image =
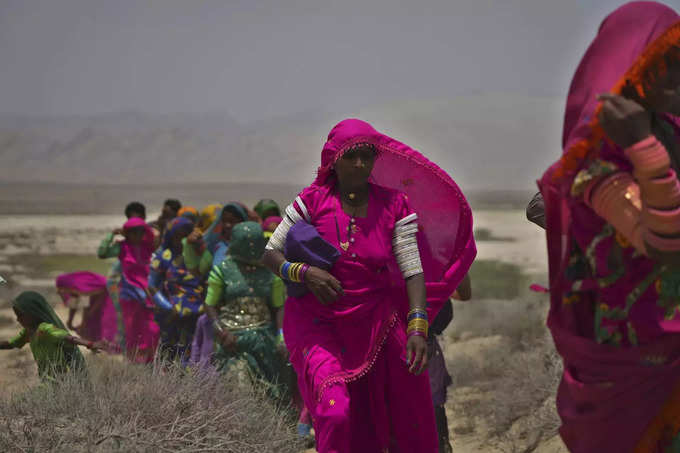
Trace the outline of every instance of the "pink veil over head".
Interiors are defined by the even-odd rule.
[[[564,151],[562,157],[547,170],[538,183],[545,202],[550,273],[550,279],[553,297],[561,297],[562,265],[568,251],[571,220],[567,203],[569,191],[576,174],[595,153],[607,154],[614,159],[624,159],[623,152],[607,142],[596,118],[599,106],[597,95],[607,92],[619,93],[625,82],[630,81],[643,95],[642,79],[648,66],[656,63],[673,41],[680,40],[680,16],[672,9],[660,3],[647,1],[635,1],[623,5],[606,17],[600,26],[596,37],[581,60],[571,83],[566,105],[562,142]],[[555,306],[560,301],[553,299]]]
[[[384,187],[401,191],[406,194],[412,207],[418,215],[419,233],[419,244],[427,288],[428,303],[435,313],[451,295],[468,271],[476,255],[471,209],[458,186],[448,174],[421,154],[402,143],[376,131],[369,123],[356,119],[346,119],[336,125],[330,132],[322,151],[321,162],[314,185],[325,185],[333,179],[333,166],[343,153],[356,144],[365,143],[373,145],[378,153],[371,176],[371,182]]]

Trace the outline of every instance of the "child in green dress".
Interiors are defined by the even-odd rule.
[[[31,291],[22,292],[14,301],[12,307],[16,315],[17,320],[23,327],[19,334],[10,340],[0,341],[0,349],[11,349],[23,347],[26,343],[30,344],[31,351],[38,367],[38,372],[41,380],[46,381],[53,380],[62,374],[72,369],[85,371],[84,358],[76,346],[80,345],[96,352],[102,349],[105,345],[100,342],[87,341],[71,335],[53,309],[39,293]]]

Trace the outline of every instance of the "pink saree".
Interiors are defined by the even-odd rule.
[[[428,377],[425,373],[417,377],[407,372],[405,318],[408,305],[407,294],[392,251],[392,235],[397,221],[416,211],[420,228],[419,246],[426,279],[428,307],[432,319],[468,271],[476,252],[472,232],[472,218],[470,208],[457,186],[447,174],[416,151],[376,131],[367,123],[357,120],[345,120],[333,128],[322,153],[322,162],[316,181],[301,193],[293,206],[315,226],[321,236],[340,250],[341,256],[330,271],[341,282],[345,295],[329,306],[321,305],[312,294],[287,300],[284,321],[284,334],[292,363],[298,375],[300,392],[313,417],[319,452],[437,452],[438,444]],[[343,211],[332,173],[333,164],[349,147],[359,142],[374,144],[378,154],[371,177],[367,217],[353,219]]]
[[[108,293],[106,285],[107,281],[105,276],[86,271],[63,274],[56,278],[57,289],[64,289],[60,293],[65,305],[71,308],[70,303],[74,293],[80,296],[89,298],[89,306],[84,308],[81,323],[77,331],[79,336],[92,341],[104,340],[112,344],[117,344],[117,314]]]
[[[152,361],[159,340],[160,330],[153,317],[152,303],[149,298],[147,292],[150,269],[150,262],[153,251],[154,236],[152,230],[142,219],[132,218],[124,224],[124,229],[141,227],[145,229],[145,234],[140,244],[134,245],[127,240],[120,243],[120,253],[119,257],[122,273],[119,296],[124,319],[126,338],[126,352],[130,360],[140,363],[147,363]]]
[[[636,253],[630,244],[571,191],[578,175],[592,175],[592,168],[614,168],[618,171],[631,172],[631,166],[621,150],[607,140],[597,122],[598,93],[619,92],[627,80],[639,89],[648,68],[657,63],[670,44],[680,42],[680,17],[672,10],[656,2],[632,2],[621,7],[606,18],[576,71],[567,100],[563,140],[564,156],[546,171],[539,184],[545,202],[549,261],[551,304],[548,321],[557,349],[564,361],[564,375],[557,394],[557,406],[562,422],[560,433],[569,450],[576,453],[599,452],[663,451],[678,431],[670,425],[661,426],[673,431],[665,439],[657,431],[649,441],[649,430],[680,380],[680,318],[676,312],[669,312],[660,302],[667,296],[665,288],[675,285],[677,271],[666,269],[645,256]],[[665,117],[669,124],[677,123],[674,118]]]

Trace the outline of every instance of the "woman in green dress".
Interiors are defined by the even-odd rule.
[[[82,339],[71,335],[53,309],[39,293],[31,291],[27,291],[20,294],[14,301],[12,306],[18,321],[23,327],[19,334],[10,340],[0,341],[0,349],[11,349],[23,347],[26,343],[30,344],[31,351],[38,367],[38,373],[42,381],[50,381],[70,370],[76,370],[85,371],[85,360],[76,346],[80,345],[96,351],[102,349],[104,345],[99,341],[95,342]]]
[[[266,383],[274,396],[283,396],[280,373],[285,363],[281,354],[283,341],[281,335],[276,336],[276,332],[280,332],[280,324],[275,329],[273,319],[282,320],[282,316],[277,316],[277,312],[282,310],[285,297],[285,289],[282,281],[259,262],[267,244],[259,223],[248,221],[235,225],[232,232],[230,246],[226,257],[221,264],[213,266],[209,276],[206,302],[206,312],[214,326],[216,350],[214,358],[217,369],[221,371],[248,369],[252,377]]]

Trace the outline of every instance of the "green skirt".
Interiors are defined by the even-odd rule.
[[[251,379],[264,385],[270,395],[276,398],[286,398],[289,394],[288,389],[285,384],[288,380],[284,378],[285,368],[285,363],[278,351],[274,336],[269,328],[263,327],[233,333],[237,339],[235,352],[227,352],[220,343],[216,343],[215,363],[217,370],[221,372],[226,372],[246,373]]]

